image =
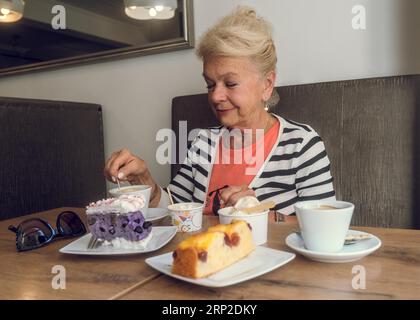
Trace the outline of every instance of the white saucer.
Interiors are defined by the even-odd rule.
[[[368,255],[378,249],[381,245],[381,240],[373,234],[371,239],[360,241],[354,244],[344,246],[342,250],[336,253],[329,253],[312,251],[307,249],[304,245],[303,239],[295,233],[291,233],[286,239],[286,244],[292,249],[310,259],[316,261],[330,263],[345,263],[358,260]],[[349,230],[348,234],[353,235],[365,234],[369,235],[368,233],[354,230]]]
[[[168,209],[164,208],[148,208],[147,212],[147,216],[145,220],[150,222],[158,220],[168,216],[169,212]]]

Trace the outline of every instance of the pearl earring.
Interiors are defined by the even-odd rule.
[[[269,110],[269,106],[267,102],[265,102],[265,105],[264,110],[267,111]]]

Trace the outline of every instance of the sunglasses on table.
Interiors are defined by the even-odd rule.
[[[42,247],[56,239],[63,238],[80,236],[86,233],[86,229],[84,224],[76,213],[72,211],[64,211],[58,215],[56,222],[56,229],[53,228],[49,222],[39,218],[32,218],[24,221],[16,227],[11,225],[7,228],[16,234],[16,246],[18,251],[26,251]]]

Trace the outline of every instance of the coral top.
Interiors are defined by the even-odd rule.
[[[238,185],[249,185],[252,181],[259,170],[262,166],[277,140],[280,128],[280,122],[276,120],[276,123],[265,133],[264,137],[247,147],[238,149],[226,148],[220,140],[212,171],[205,205],[204,214],[210,215],[214,214],[213,209],[217,212],[217,208],[220,202],[216,190],[225,186]]]

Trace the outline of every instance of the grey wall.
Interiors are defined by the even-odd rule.
[[[392,75],[420,73],[420,0],[257,0],[251,1],[229,0],[195,0],[194,5],[195,32],[197,38],[218,19],[239,4],[251,5],[272,23],[278,51],[278,74],[277,85],[295,84]],[[0,79],[0,95],[30,98],[53,99],[97,103],[103,105],[105,133],[105,151],[107,156],[113,151],[122,147],[127,147],[147,161],[158,182],[165,185],[169,178],[170,166],[160,166],[155,159],[156,148],[160,144],[155,141],[156,132],[161,128],[170,127],[170,100],[175,96],[205,92],[205,84],[201,77],[201,64],[191,49],[175,52],[82,66],[9,77]],[[353,30],[351,24],[352,17],[351,8],[358,3],[364,5],[367,11],[367,29],[362,31]]]

